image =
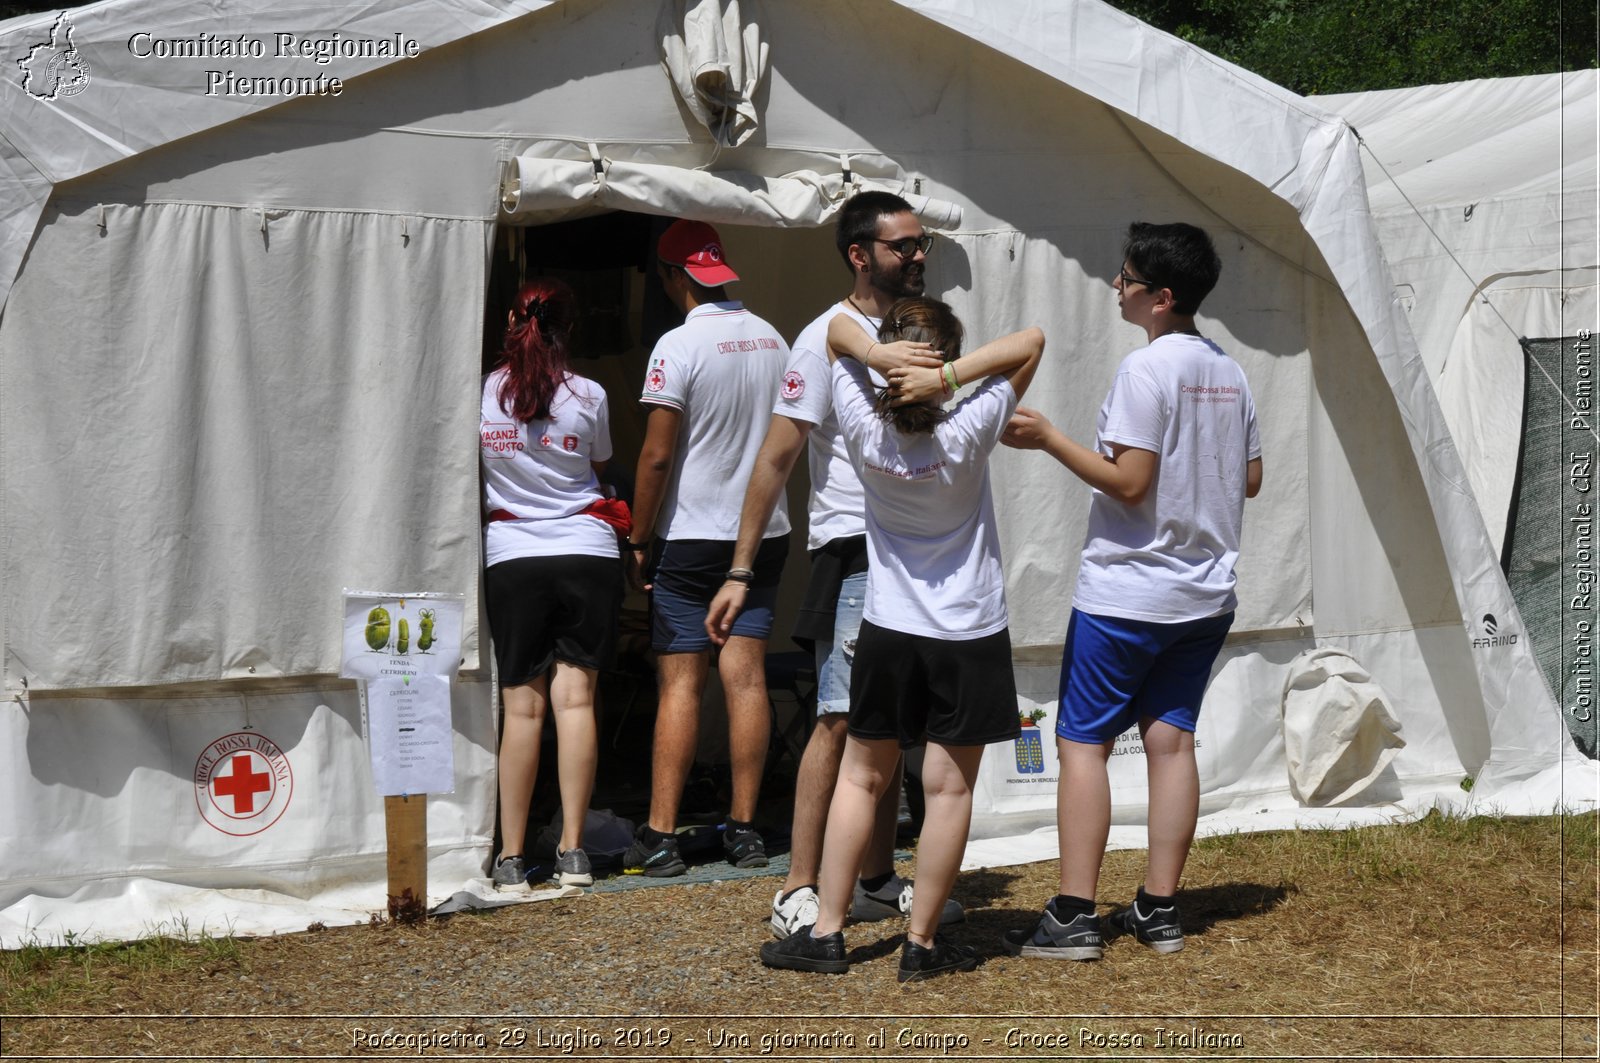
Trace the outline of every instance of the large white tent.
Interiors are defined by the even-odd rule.
[[[1567,337],[1600,325],[1600,140],[1600,70],[1583,71],[1316,97],[1311,101],[1347,119],[1365,142],[1362,157],[1373,216],[1386,260],[1494,543],[1504,542],[1522,430],[1524,369],[1519,339]],[[1535,374],[1535,387],[1554,386]]]
[[[1200,739],[1206,830],[1367,822],[1447,805],[1533,812],[1594,795],[1517,626],[1517,613],[1380,251],[1350,127],[1297,97],[1092,0],[999,5],[972,0],[526,0],[520,3],[369,0],[359,5],[116,0],[0,24],[0,52],[31,76],[0,79],[0,297],[0,629],[6,800],[0,804],[0,939],[135,935],[173,921],[261,932],[360,917],[382,904],[383,808],[368,779],[356,692],[338,674],[341,587],[478,593],[475,414],[487,286],[497,231],[612,210],[697,216],[722,225],[748,303],[791,335],[847,284],[825,227],[848,191],[866,185],[904,190],[942,237],[928,279],[978,337],[1040,323],[1051,345],[1028,401],[1083,438],[1118,360],[1140,337],[1119,319],[1109,284],[1129,220],[1193,220],[1217,236],[1226,275],[1201,317],[1250,374],[1262,425],[1268,484],[1248,511],[1238,619],[1210,693]],[[1002,452],[994,464],[1020,688],[1031,703],[1050,703],[1088,495],[1039,455]],[[1294,659],[1319,647],[1354,657],[1383,689],[1406,741],[1377,781],[1336,808],[1302,808],[1290,793],[1280,718]],[[483,870],[492,836],[494,719],[485,648],[469,623],[455,705],[456,792],[430,805],[430,876],[443,893]],[[269,738],[295,786],[270,825],[225,833],[197,811],[197,761],[218,739],[245,732]],[[1036,764],[1007,747],[986,758],[978,833],[1007,836],[1050,816],[1053,750]],[[1115,761],[1118,822],[1137,823],[1144,795],[1131,756]],[[971,844],[968,861],[1009,859],[1031,850],[1015,841]],[[619,410],[639,384],[630,367],[608,382]]]

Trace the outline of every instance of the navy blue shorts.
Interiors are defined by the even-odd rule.
[[[734,542],[715,540],[659,540],[653,562],[651,601],[651,647],[658,652],[698,652],[710,649],[712,644],[704,626],[710,602],[724,583],[732,561]],[[731,635],[765,640],[770,636],[781,574],[789,546],[788,534],[762,540],[753,567],[755,574],[742,610],[732,626]]]
[[[1179,623],[1157,623],[1088,614],[1074,609],[1069,620],[1060,683],[1060,706],[1056,726],[1057,736],[1078,743],[1099,744],[1110,741],[1144,718],[1158,720],[1190,733],[1194,732],[1210,673],[1233,621],[1234,613]]]

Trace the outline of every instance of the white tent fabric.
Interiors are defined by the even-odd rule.
[[[721,145],[732,147],[744,142],[757,130],[760,120],[755,98],[767,73],[769,56],[756,19],[742,17],[740,0],[676,0],[662,7],[659,28],[662,40],[662,64],[685,106]],[[753,12],[756,6],[753,0],[744,0],[745,10]]]
[[[1592,767],[1579,761],[1524,642],[1476,645],[1468,624],[1490,611],[1511,631],[1518,617],[1371,225],[1357,142],[1342,120],[1093,0],[1050,0],[1017,8],[968,0],[792,0],[762,4],[761,37],[772,46],[757,132],[735,148],[718,144],[682,107],[660,64],[659,6],[624,0],[459,4],[422,0],[286,7],[261,1],[118,0],[69,13],[90,83],[70,99],[40,100],[1,79],[0,158],[23,179],[0,187],[0,646],[8,801],[0,806],[0,939],[86,931],[132,937],[169,918],[174,889],[229,889],[188,909],[245,933],[297,928],[318,904],[326,922],[360,920],[383,900],[354,693],[334,680],[338,591],[363,584],[475,595],[479,570],[473,407],[493,228],[615,208],[712,218],[721,224],[747,300],[791,335],[843,289],[829,233],[815,226],[856,181],[906,189],[943,222],[928,287],[954,304],[974,338],[1040,323],[1051,346],[1028,400],[1082,438],[1135,331],[1118,319],[1109,283],[1129,220],[1192,219],[1216,234],[1227,268],[1202,321],[1247,369],[1262,421],[1268,486],[1247,512],[1238,619],[1209,694],[1200,736],[1207,831],[1336,823],[1447,806],[1533,812],[1593,799]],[[1297,653],[1322,646],[1350,654],[1384,687],[1405,730],[1391,791],[1349,809],[1301,810],[1290,796],[1278,710],[1287,668]],[[1008,450],[993,459],[1022,707],[1049,706],[1089,499],[1051,462]],[[492,836],[493,700],[479,639],[468,638],[456,705],[458,788],[429,820],[434,886],[446,892],[485,863]],[[222,739],[255,731],[295,773],[295,801],[238,846],[217,845],[196,784],[196,758]],[[1014,836],[1054,808],[1053,748],[1047,740],[987,755],[976,832]],[[128,41],[153,27],[174,40],[209,33],[264,42],[263,59],[138,58]],[[222,66],[249,80],[338,75],[339,96],[208,96],[206,70]],[[277,33],[418,43],[416,57],[277,57]],[[1138,756],[1114,759],[1118,822],[1131,831],[1143,808]],[[52,17],[0,23],[0,56],[20,56],[50,37]],[[975,844],[968,861],[1040,855],[1044,839]],[[123,824],[169,823],[165,848]],[[105,907],[63,901],[130,897],[117,923]],[[314,818],[327,808],[353,810],[327,831]],[[72,770],[74,749],[92,741],[93,762]],[[509,180],[523,215],[500,208]],[[84,845],[113,854],[86,866]]]
[[[1372,213],[1390,272],[1486,520],[1492,543],[1503,544],[1520,443],[1524,366],[1517,339],[1567,337],[1600,324],[1600,179],[1600,71],[1583,71],[1318,97],[1312,100],[1347,119],[1360,135]]]

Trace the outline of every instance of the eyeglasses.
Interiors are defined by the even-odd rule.
[[[1125,269],[1119,269],[1119,277],[1124,287],[1126,287],[1131,284],[1142,285],[1152,292],[1158,290],[1163,286],[1159,283],[1130,276],[1126,273]]]
[[[907,237],[892,241],[873,237],[873,242],[883,244],[900,259],[909,259],[919,252],[925,255],[930,251],[934,241],[933,236],[926,234],[916,237]]]

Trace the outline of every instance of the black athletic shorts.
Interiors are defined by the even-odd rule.
[[[902,749],[926,741],[951,746],[972,746],[1016,739],[1020,727],[1008,629],[972,640],[944,640],[890,630],[863,620],[851,674],[849,733],[861,740],[896,739]]]
[[[485,591],[489,623],[501,685],[520,686],[546,673],[556,659],[589,669],[599,669],[610,659],[616,639],[624,576],[621,559],[584,555],[513,558],[488,567],[485,576]]]

